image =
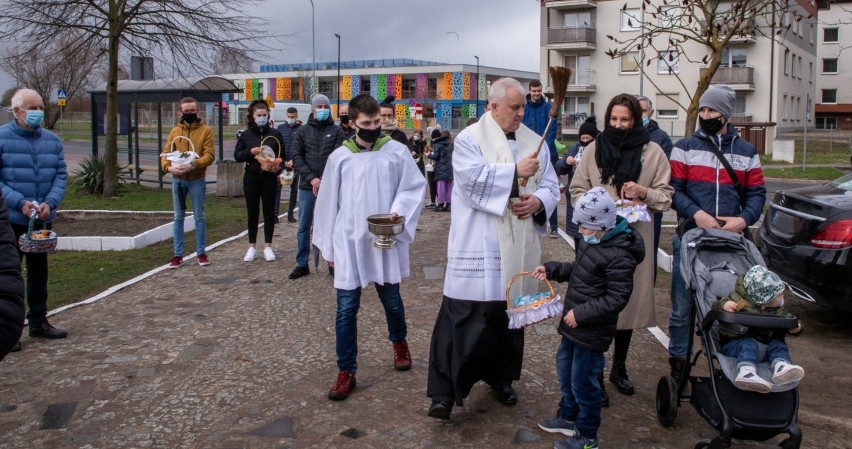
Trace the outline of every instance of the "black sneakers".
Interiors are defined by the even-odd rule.
[[[289,279],[294,280],[305,276],[310,274],[310,272],[309,267],[305,266],[304,267],[300,266],[296,266],[289,276],[288,275]]]
[[[42,323],[34,324],[30,323],[29,335],[32,337],[52,339],[59,339],[66,338],[68,334],[63,330],[54,327],[46,321]]]

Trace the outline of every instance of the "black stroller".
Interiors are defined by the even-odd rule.
[[[659,422],[668,428],[675,422],[681,399],[687,399],[704,419],[720,433],[711,442],[699,442],[694,448],[729,448],[732,438],[761,441],[783,434],[790,435],[779,446],[785,449],[795,449],[800,447],[802,435],[797,423],[798,403],[797,383],[772,387],[772,392],[764,394],[740,390],[731,381],[736,378],[736,359],[723,355],[718,347],[717,324],[789,329],[798,326],[795,318],[730,313],[711,309],[713,302],[728,295],[734,290],[737,277],[756,264],[764,265],[764,261],[754,244],[742,236],[719,230],[698,228],[688,232],[682,237],[681,268],[685,280],[691,291],[695,307],[690,326],[696,331],[690,333],[686,365],[680,379],[688,379],[691,386],[691,395],[684,395],[686,381],[680,384],[668,374],[658,381],[656,396],[656,408]],[[703,351],[708,360],[710,377],[690,376],[690,370],[697,362]],[[757,365],[758,374],[765,378],[771,378],[771,367],[767,361]],[[703,349],[692,357],[693,338],[696,333],[700,336]]]

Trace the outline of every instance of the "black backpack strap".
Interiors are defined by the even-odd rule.
[[[729,161],[724,157],[720,150],[716,147],[715,143],[708,143],[702,139],[707,147],[721,162],[729,176],[733,181],[734,185],[739,197],[741,207],[745,208],[745,191]]]

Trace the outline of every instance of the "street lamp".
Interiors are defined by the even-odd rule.
[[[477,118],[479,115],[480,94],[479,89],[479,77],[480,59],[477,55],[473,55],[476,60],[476,112]]]
[[[316,81],[316,68],[315,45],[315,10],[313,0],[309,0],[311,5],[312,11],[312,76],[311,85]],[[315,93],[312,85],[310,91],[312,97]]]
[[[340,86],[341,79],[340,74],[341,48],[341,38],[340,34],[335,33],[334,35],[338,41],[338,47],[337,70],[337,113],[339,117],[340,113],[340,91],[341,93]]]

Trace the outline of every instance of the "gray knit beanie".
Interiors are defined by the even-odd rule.
[[[585,193],[577,202],[574,207],[572,222],[588,229],[601,230],[606,230],[615,227],[616,221],[616,207],[614,201],[606,190],[601,187],[595,187]]]
[[[330,102],[327,96],[323,94],[316,94],[311,100],[311,105],[314,110],[317,106],[322,104],[330,106]]]
[[[700,98],[699,108],[708,107],[721,113],[726,119],[730,119],[730,117],[733,112],[733,105],[735,97],[735,91],[730,87],[724,84],[712,85]]]

